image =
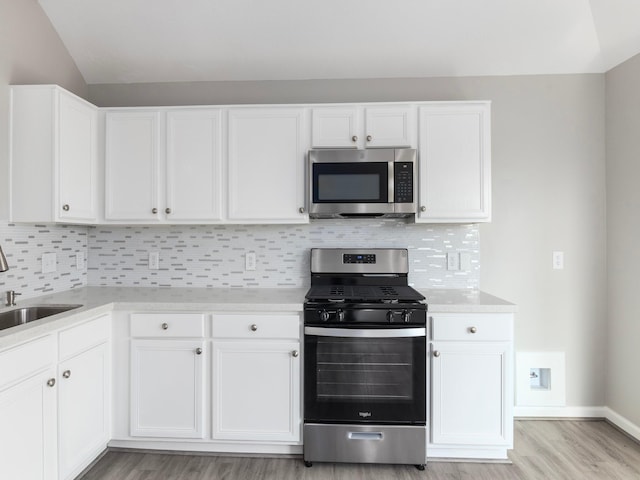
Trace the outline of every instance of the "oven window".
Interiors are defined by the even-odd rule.
[[[399,339],[374,340],[370,339],[327,338],[319,340],[317,346],[317,396],[319,400],[366,401],[411,400],[413,396],[412,379],[412,361],[413,355],[411,344]]]
[[[333,423],[388,423],[423,424],[426,420],[426,337],[361,337],[355,338],[305,334],[304,387],[304,414],[305,422]]]
[[[359,162],[349,163],[313,163],[313,203],[388,203],[389,175],[389,164],[385,162]]]

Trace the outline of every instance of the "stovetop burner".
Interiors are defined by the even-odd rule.
[[[425,297],[411,287],[404,285],[378,285],[374,286],[368,285],[312,285],[306,296],[306,300],[313,301],[344,302],[374,302],[386,303],[409,302],[415,302],[423,300]]]

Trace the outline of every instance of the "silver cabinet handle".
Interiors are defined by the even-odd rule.
[[[299,209],[299,213],[303,214],[305,213],[305,209],[304,207],[300,207]]]
[[[426,207],[425,206],[421,206],[420,209],[421,212],[425,212],[426,211]]]
[[[55,378],[52,378],[48,380],[47,383],[48,386],[51,387],[55,386],[56,381]]]
[[[166,214],[171,214],[171,210],[170,208],[166,208],[165,211]]]
[[[71,374],[71,371],[69,370],[65,370],[62,374],[62,376],[66,379],[70,378]]]
[[[197,355],[201,355],[203,351],[202,348],[197,348],[195,351],[195,352]]]
[[[154,207],[153,209],[152,207],[152,214],[156,214],[158,213],[158,209]]]
[[[161,327],[163,330],[167,330],[169,326],[168,325],[167,323],[163,323],[161,326]]]
[[[439,357],[440,356],[440,352],[436,350],[436,351],[433,352],[433,356],[435,357]]]
[[[256,324],[252,324],[250,328],[252,332],[253,331],[254,332],[258,330],[258,326]]]
[[[477,332],[477,328],[474,326],[473,326],[469,328],[469,332],[472,334],[475,334]]]
[[[358,138],[355,134],[354,137],[353,135],[351,139],[353,142],[357,142]]]
[[[293,357],[297,357],[299,356],[299,352],[297,350],[293,350],[291,354]]]
[[[372,137],[371,135],[367,135],[366,139],[368,142],[372,141]]]
[[[68,204],[64,204],[62,207],[63,211],[68,211],[70,210],[70,206]]]

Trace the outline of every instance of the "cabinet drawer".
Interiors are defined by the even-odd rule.
[[[512,335],[513,324],[511,314],[501,314],[480,313],[476,314],[430,314],[432,331],[432,339],[436,341],[508,341],[512,340]]]
[[[110,336],[110,324],[108,315],[104,315],[95,319],[60,332],[59,337],[59,360],[65,359],[99,344],[106,342]]]
[[[241,338],[245,339],[254,338],[282,338],[299,339],[300,335],[300,317],[297,315],[277,315],[267,314],[263,315],[231,314],[213,315],[212,337],[217,338]]]
[[[10,349],[0,352],[0,389],[5,386],[46,368],[54,362],[55,358],[55,339],[53,335],[44,337]]]
[[[130,332],[132,337],[204,337],[205,314],[195,313],[169,313],[165,314],[131,314]]]

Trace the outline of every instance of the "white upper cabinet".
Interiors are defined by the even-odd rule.
[[[97,215],[98,108],[59,87],[46,85],[42,86],[15,86],[11,87],[10,141],[11,203],[10,211],[11,221],[28,222],[96,223]]]
[[[228,152],[227,159],[228,183],[228,219],[233,223],[305,223],[309,220],[304,207],[305,176],[305,159],[308,146],[304,129],[305,109],[301,108],[231,108],[228,113]]]
[[[105,201],[105,219],[110,220],[145,221],[159,219],[159,206],[160,115],[158,111],[123,110],[106,112]]]
[[[313,108],[312,115],[312,148],[357,148],[398,147],[415,147],[415,124],[416,110],[414,106],[408,105],[388,105],[390,106],[346,107],[339,106]]]
[[[491,171],[490,104],[486,102],[471,102],[467,103],[446,103],[421,106],[419,112],[419,199],[416,222],[436,223],[485,222],[491,219]]]
[[[167,114],[166,194],[164,210],[167,220],[189,221],[194,220],[206,222],[222,219],[222,204],[223,200],[222,183],[222,117],[220,109],[202,110],[171,110]]]

